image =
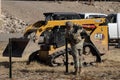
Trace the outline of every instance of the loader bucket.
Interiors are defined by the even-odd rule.
[[[10,52],[9,51],[9,50],[11,46],[12,57],[22,57],[22,55],[24,51],[24,50],[26,47],[29,41],[29,39],[19,38],[11,38],[11,40],[10,38],[11,44],[10,46],[10,42],[8,44],[5,49],[3,53],[3,56],[8,57]]]

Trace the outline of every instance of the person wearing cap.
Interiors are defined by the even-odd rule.
[[[82,39],[81,34],[83,32],[83,28],[79,25],[76,25],[69,21],[67,21],[65,25],[66,25],[66,37],[68,41],[69,44],[70,42],[71,50],[72,53],[70,54],[72,54],[74,62],[74,66],[75,70],[73,73],[76,75],[78,75],[78,72],[80,74],[81,73],[82,63],[81,59],[83,50],[83,47],[84,39]]]

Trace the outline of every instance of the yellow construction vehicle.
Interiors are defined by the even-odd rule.
[[[106,19],[104,18],[99,18],[95,19],[67,19],[51,20],[39,21],[29,26],[25,29],[25,32],[23,37],[18,39],[14,38],[12,40],[13,54],[15,54],[15,56],[13,57],[21,57],[22,55],[23,50],[24,50],[27,44],[31,38],[30,37],[31,34],[32,36],[33,41],[39,45],[40,47],[40,49],[31,54],[28,59],[29,59],[28,64],[34,57],[36,58],[46,62],[48,64],[52,66],[59,65],[57,64],[64,63],[65,47],[65,31],[66,31],[65,27],[65,23],[68,21],[70,21],[74,23],[74,24],[81,25],[85,30],[85,32],[81,35],[84,37],[85,37],[84,49],[84,53],[82,54],[86,55],[91,54],[95,57],[95,61],[97,62],[101,62],[101,55],[106,53],[108,50],[108,26],[104,23],[106,23]],[[4,55],[8,53],[8,50],[6,49],[3,54],[5,54]],[[71,50],[69,47],[68,51],[70,52]],[[21,54],[20,56],[17,55],[20,54]],[[30,45],[33,47],[35,46]],[[62,55],[62,59],[61,57]]]

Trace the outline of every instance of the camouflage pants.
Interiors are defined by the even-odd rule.
[[[85,42],[82,41],[73,46],[71,46],[73,59],[74,61],[74,66],[75,68],[79,68],[82,67],[82,57],[83,47],[83,43]]]

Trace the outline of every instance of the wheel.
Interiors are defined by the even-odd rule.
[[[85,64],[91,64],[92,65],[97,62],[101,62],[101,57],[98,50],[97,51],[96,47],[93,46],[93,45],[89,43],[85,43],[83,49],[83,64],[87,65]]]
[[[59,52],[57,52],[50,56],[49,57],[48,61],[47,59],[47,64],[50,66],[59,66],[64,65],[65,61],[65,56],[64,55],[65,53],[61,51]]]
[[[39,62],[40,60],[38,55],[38,51],[36,51],[34,52],[30,55],[28,59],[27,64],[27,65],[31,64],[29,63],[35,61]]]
[[[84,48],[85,50],[83,54],[83,65],[90,65],[94,63],[96,63],[96,59],[97,57],[91,53],[91,51],[90,47],[86,47]]]

